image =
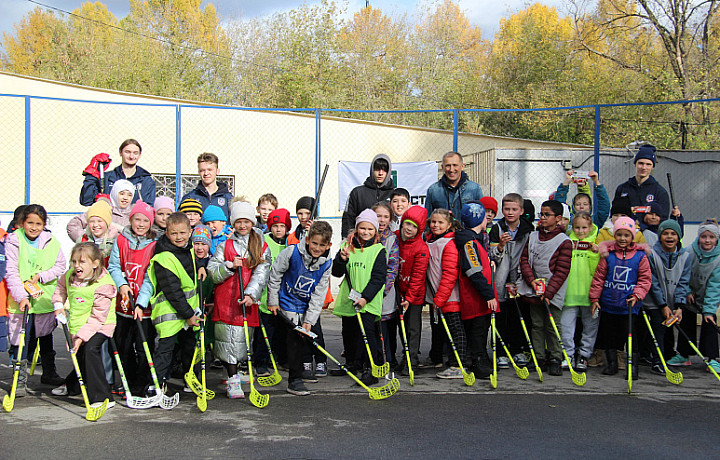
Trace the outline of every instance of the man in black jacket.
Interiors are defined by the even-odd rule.
[[[651,174],[656,164],[656,148],[649,143],[640,147],[634,159],[636,170],[635,176],[630,178],[625,182],[618,186],[615,193],[615,198],[628,196],[638,221],[642,222],[645,212],[638,212],[635,208],[639,206],[649,206],[651,202],[655,202],[659,204],[662,211],[661,221],[667,220],[670,210],[670,202],[668,193]]]
[[[364,210],[370,208],[375,204],[382,201],[387,201],[394,188],[393,180],[390,173],[392,170],[392,163],[389,157],[384,154],[378,154],[373,159],[370,166],[370,174],[362,185],[356,187],[350,192],[342,218],[341,235],[344,239],[355,226],[355,218]]]

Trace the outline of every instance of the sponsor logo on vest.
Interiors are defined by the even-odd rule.
[[[353,268],[357,267],[364,270],[365,268],[366,270],[366,266],[364,262],[355,261],[353,262],[348,263],[348,267],[353,267]]]
[[[613,274],[613,282],[620,283],[628,283],[629,274],[632,272],[631,267],[619,266],[615,266]]]
[[[472,241],[468,241],[465,246],[467,255],[470,263],[472,267],[479,267],[480,265],[479,261],[477,257],[473,246]]]
[[[75,301],[79,303],[84,303],[85,301],[85,299],[81,297],[75,297]]]

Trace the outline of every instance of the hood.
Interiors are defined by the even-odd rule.
[[[182,254],[186,253],[192,249],[192,244],[189,239],[187,246],[181,248],[174,245],[165,234],[157,241],[155,248],[155,254],[162,252],[170,252],[174,254]]]
[[[453,231],[449,230],[449,231],[441,235],[437,236],[430,234],[430,236],[427,240],[428,243],[432,243],[444,238],[454,238],[455,235]]]
[[[461,174],[460,180],[456,186],[453,186],[448,183],[446,177],[443,173],[443,175],[440,180],[444,187],[452,191],[459,189],[463,184],[469,180],[469,178],[467,174],[463,171]]]
[[[370,169],[368,178],[365,180],[364,185],[369,188],[373,189],[388,190],[394,190],[394,185],[392,179],[392,163],[389,157],[385,154],[377,154],[372,160],[370,164]],[[389,166],[389,170],[387,176],[381,185],[378,187],[374,179],[373,172],[376,161],[380,159],[383,159],[387,161]]]
[[[421,238],[425,230],[427,218],[427,211],[423,206],[413,205],[403,215],[401,218],[401,223],[406,220],[412,221],[418,228],[418,232],[415,237],[404,242],[407,243],[414,241]],[[399,244],[401,241],[401,229],[396,231]]]
[[[311,271],[315,271],[319,269],[329,258],[330,250],[326,250],[319,258],[315,258],[308,252],[305,240],[305,237],[296,246],[296,247],[303,259],[307,268]]]
[[[703,260],[701,259],[708,258],[712,258],[716,257],[720,255],[720,244],[718,244],[710,251],[705,251],[700,248],[698,238],[692,243],[691,247],[698,259]]]
[[[621,250],[617,245],[616,240],[607,240],[599,243],[599,252],[602,257],[607,257],[610,251]],[[632,257],[637,251],[643,251],[648,255],[651,251],[650,247],[646,244],[633,242],[626,250],[628,257]]]
[[[137,249],[138,246],[143,247],[155,240],[152,238],[143,238],[142,240],[132,232],[130,224],[122,229],[121,234],[127,238],[132,248],[133,244]]]

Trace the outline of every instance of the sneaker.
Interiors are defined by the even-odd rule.
[[[304,384],[301,378],[288,382],[287,392],[291,394],[299,396],[303,396],[310,395],[310,392]]]
[[[210,365],[211,370],[212,369],[223,369],[223,367],[224,367],[222,363],[219,359],[214,359]]]
[[[66,396],[68,395],[68,391],[67,386],[64,384],[60,386],[51,390],[51,394],[55,396]]]
[[[445,370],[436,374],[436,377],[442,379],[462,379],[463,375],[461,369],[456,367],[450,367]]]
[[[116,383],[111,387],[111,392],[112,394],[116,394],[121,396],[125,394],[124,386],[120,383]],[[154,391],[154,387],[153,385],[153,389]]]
[[[245,397],[241,385],[240,380],[240,376],[237,374],[227,380],[227,394],[228,398],[233,399],[242,399]]]
[[[565,370],[569,368],[567,360],[563,359],[561,363],[561,368]]]
[[[519,353],[512,357],[518,367],[526,367],[528,364],[528,360],[524,353]]]
[[[272,375],[272,373],[271,373],[266,365],[258,365],[257,370],[257,376],[260,377],[264,377]]]
[[[713,359],[712,359],[710,360],[709,361],[709,366],[706,367],[706,371],[709,372],[711,367],[715,372],[720,374],[720,364],[717,360]]]
[[[674,366],[691,366],[691,361],[688,359],[679,354],[676,354],[675,356],[667,361],[667,365]]]
[[[183,392],[186,393],[192,393],[194,392],[186,383],[183,388]]]
[[[104,402],[105,401],[103,401],[99,402],[91,403],[90,406],[92,408],[98,408],[102,406]],[[115,406],[115,401],[109,398],[106,408],[109,409]]]
[[[301,377],[303,382],[313,383],[317,383],[318,380],[313,371],[313,367],[312,363],[303,363],[303,371]]]
[[[346,373],[343,369],[337,368],[339,369],[330,369],[329,374],[332,376],[345,376],[346,374]]]
[[[510,367],[510,363],[509,359],[505,356],[501,356],[497,358],[497,367],[500,369],[507,369]]]
[[[665,371],[661,364],[653,364],[650,369],[651,372],[658,375],[665,375]]]
[[[243,371],[238,371],[236,375],[239,376],[240,382],[242,384],[248,384],[250,383],[250,379],[249,374]]]
[[[378,383],[378,378],[374,377],[370,369],[366,369],[363,373],[360,379],[361,382],[368,386]]]
[[[418,368],[442,368],[444,363],[440,362],[435,363],[432,359],[428,357],[417,365]]]
[[[641,356],[639,360],[639,364],[641,365],[648,366],[653,366],[654,362],[651,356]]]
[[[587,360],[586,358],[582,356],[578,356],[577,360],[576,361],[575,368],[579,371],[583,372],[587,370],[588,365]]]
[[[328,373],[327,368],[327,363],[325,362],[320,362],[316,364],[315,372],[315,376],[318,377],[326,377]]]
[[[563,373],[560,360],[555,359],[551,359],[548,364],[548,372],[550,375],[557,376],[562,376]]]

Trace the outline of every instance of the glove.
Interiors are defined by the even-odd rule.
[[[99,179],[100,179],[100,172],[99,174],[100,163],[104,163],[104,172],[108,169],[111,162],[112,161],[107,153],[99,153],[93,157],[89,165],[84,169],[83,174],[86,175],[91,175]]]

